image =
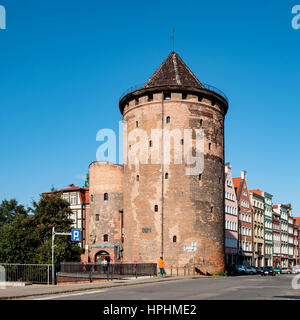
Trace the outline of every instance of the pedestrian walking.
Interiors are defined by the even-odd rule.
[[[160,274],[163,278],[165,273],[164,266],[164,262],[163,257],[160,257],[160,261],[159,259],[158,264],[160,270]]]

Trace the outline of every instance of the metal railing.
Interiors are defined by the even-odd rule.
[[[18,264],[0,263],[0,266],[4,268],[5,272],[5,282],[27,282],[39,284],[51,284],[52,279],[51,277],[52,265],[46,264]]]
[[[108,277],[112,278],[116,276],[132,276],[136,277],[141,276],[152,276],[157,275],[157,263],[117,263],[109,264],[105,265],[100,263],[87,263],[87,264],[75,262],[65,263],[61,263],[58,271],[65,274],[68,273],[72,274],[76,273],[78,276],[83,275],[89,275],[93,278],[97,277],[102,278]]]
[[[216,93],[221,96],[227,101],[229,101],[228,98],[224,92],[217,88],[209,84],[205,83],[201,83],[204,88],[208,90]],[[145,84],[146,83],[141,83],[127,89],[127,90],[123,92],[119,99],[119,101],[125,96],[130,93],[143,88]],[[198,88],[201,89],[201,87]]]

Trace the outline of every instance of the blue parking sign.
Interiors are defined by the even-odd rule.
[[[79,229],[72,229],[71,236],[71,240],[74,241],[81,241],[81,230]]]

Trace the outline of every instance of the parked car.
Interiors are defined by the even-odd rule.
[[[275,267],[274,270],[276,274],[280,274],[281,273],[281,269],[279,267]]]
[[[245,274],[245,267],[242,265],[238,265],[237,264],[236,269],[237,274]]]
[[[276,273],[273,267],[269,266],[266,266],[265,268],[264,266],[261,272],[261,274],[262,276],[269,275],[275,276],[276,274]]]
[[[256,269],[257,273],[261,273],[262,268],[260,267],[256,267]]]
[[[257,273],[256,269],[255,268],[250,266],[246,266],[245,269],[245,273],[248,274],[252,275]]]
[[[287,268],[282,268],[281,270],[281,274],[291,274],[292,273],[291,269]]]

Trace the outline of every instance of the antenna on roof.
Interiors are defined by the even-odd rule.
[[[174,51],[174,43],[175,39],[173,38],[175,38],[174,33],[175,33],[175,28],[173,28],[173,30],[172,34],[173,34],[170,38],[172,38],[170,39],[174,41],[172,41],[173,43],[173,53]]]

